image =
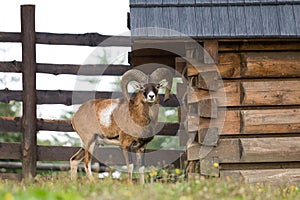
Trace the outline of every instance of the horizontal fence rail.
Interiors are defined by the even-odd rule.
[[[59,120],[41,119],[37,119],[37,130],[60,131],[58,132],[74,132],[74,130],[71,124],[71,120]],[[21,118],[19,117],[0,117],[0,131],[5,132],[21,132]],[[158,127],[162,127],[162,129],[156,134],[158,135],[171,136],[176,136],[177,132],[180,128],[180,124],[178,123],[169,123],[159,122]]]
[[[80,147],[51,146],[37,146],[37,161],[69,161],[72,155],[74,155],[78,151]],[[173,162],[179,159],[184,152],[185,151],[179,150],[165,150],[163,149],[155,150],[147,149],[145,155],[145,164],[148,166],[164,166]],[[102,160],[104,164],[112,165],[110,164],[121,165],[125,165],[125,162],[121,148],[115,147],[104,147],[100,148],[96,148],[94,152],[94,161],[98,160],[95,158],[101,158],[101,162]],[[0,151],[4,153],[0,153],[0,159],[10,159],[19,160],[22,158],[21,149],[21,143],[0,143]]]
[[[94,47],[97,46],[123,46],[127,47],[131,46],[131,38],[128,36],[115,36],[103,35],[96,33],[74,34],[63,34],[51,33],[37,32],[36,35],[36,43],[39,44],[63,45],[67,45],[88,46]],[[21,33],[13,32],[0,32],[0,42],[21,42]]]
[[[81,75],[97,76],[102,75],[120,76],[122,75],[131,68],[129,65],[113,64],[90,64],[86,65],[66,64],[55,64],[41,63],[37,63],[36,65],[37,67],[36,72],[39,73],[44,73],[56,75],[62,74]],[[0,72],[7,72],[18,73],[22,72],[22,62],[14,61],[10,61],[12,62],[0,62]]]
[[[48,90],[36,90],[37,96],[37,104],[61,104],[68,105],[81,104],[87,101],[92,99],[109,98],[118,98],[123,97],[122,92],[106,92],[84,91],[66,91],[58,90],[54,91]],[[4,90],[0,90],[0,102],[7,103],[11,101],[22,101],[22,91],[10,90],[6,89]],[[160,101],[160,105],[168,107],[176,107],[180,105],[180,103],[175,94],[170,95],[170,99],[165,102],[163,100],[164,96],[163,94],[159,94]]]

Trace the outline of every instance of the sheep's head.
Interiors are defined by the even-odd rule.
[[[153,103],[157,102],[158,98],[157,96],[158,92],[159,89],[162,88],[166,87],[165,98],[164,96],[164,101],[168,101],[172,85],[172,80],[173,76],[171,71],[165,68],[158,68],[149,75],[147,75],[143,72],[139,70],[133,69],[126,72],[123,76],[121,82],[122,91],[125,98],[129,101],[129,96],[127,87],[130,82],[134,81],[133,83],[133,87],[139,91],[143,93],[143,100],[144,102]]]

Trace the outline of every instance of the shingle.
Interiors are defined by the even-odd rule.
[[[300,5],[293,5],[293,9],[295,18],[296,30],[298,36],[300,36]]]
[[[186,0],[182,1],[183,0],[179,1],[178,5],[179,3],[179,5],[181,4],[185,5],[183,4],[191,4],[191,5],[196,3],[196,0]]]
[[[282,5],[277,7],[278,9],[279,22],[280,30],[280,34],[284,36],[285,35],[296,35],[296,27],[295,20],[294,16],[293,7],[292,5]]]
[[[130,14],[131,16],[131,32],[132,36],[147,36],[147,33],[143,31],[144,30],[140,28],[143,28],[147,26],[147,22],[146,15],[145,16],[146,11],[145,8],[131,8]]]
[[[244,0],[228,0],[228,3],[244,3],[246,1]]]
[[[196,4],[203,4],[212,3],[212,0],[196,0]]]
[[[179,10],[179,16],[180,32],[184,34],[182,35],[197,36],[197,31],[195,15],[195,8],[193,7],[180,7]]]
[[[179,0],[163,0],[163,4],[168,5],[177,5],[179,2]]]
[[[203,11],[202,13],[203,17],[203,21],[202,25],[203,29],[203,36],[208,36],[212,37],[213,35],[213,27],[212,23],[213,25],[212,14],[212,8],[210,7],[203,7]]]
[[[259,35],[263,35],[262,22],[261,11],[260,6],[245,6],[245,15],[246,21],[247,35],[255,36]]]
[[[229,22],[228,15],[228,11],[227,7],[221,6],[223,7],[213,7],[212,10],[213,28],[214,36],[228,36],[230,35]]]
[[[236,34],[236,29],[235,25],[236,27],[235,21],[236,17],[235,16],[236,11],[235,13],[235,7],[228,7],[228,14],[229,30],[229,36],[235,36]]]
[[[235,17],[234,21],[235,25],[235,32],[236,36],[245,36],[247,32],[246,21],[245,14],[245,10],[243,6],[236,6],[238,7],[234,7]]]
[[[271,36],[278,35],[280,34],[280,30],[279,27],[277,11],[276,6],[261,6],[262,21],[263,27],[263,33],[266,37],[266,35]]]
[[[203,34],[203,25],[204,21],[203,16],[203,10],[206,8],[200,7],[195,7],[195,18],[197,29],[197,36],[202,36]]]
[[[163,7],[163,27],[167,29],[165,34],[167,35],[165,36],[179,36],[178,33],[180,29],[179,28],[179,24],[180,24],[179,20],[179,16],[178,7]],[[170,3],[174,4],[178,4],[178,0],[163,0],[163,4],[167,4]],[[171,30],[169,31],[167,31],[167,30]]]
[[[159,28],[163,27],[162,8],[163,7],[147,7],[146,11],[147,23],[147,28],[148,36],[159,36],[160,34]],[[161,5],[162,4],[162,0],[148,0],[146,5],[150,5],[154,3]]]

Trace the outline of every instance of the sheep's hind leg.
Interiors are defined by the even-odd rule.
[[[76,180],[77,178],[77,173],[78,167],[81,161],[83,160],[84,156],[84,149],[82,148],[80,148],[78,152],[77,152],[71,157],[70,162],[71,179],[72,180]]]
[[[95,142],[92,142],[89,146],[89,147],[84,150],[84,166],[86,173],[88,177],[91,181],[94,181],[94,179],[92,174],[91,165],[92,158],[92,154],[94,150],[95,144]]]

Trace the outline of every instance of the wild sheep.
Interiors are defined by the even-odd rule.
[[[84,164],[85,170],[89,179],[93,180],[91,169],[91,154],[96,145],[103,144],[117,145],[122,147],[123,152],[128,171],[128,178],[131,182],[134,165],[131,152],[136,153],[136,163],[139,168],[140,178],[140,182],[144,184],[144,154],[146,145],[151,141],[156,133],[159,106],[158,89],[166,87],[164,101],[169,99],[170,92],[172,85],[172,72],[165,68],[157,68],[151,75],[147,75],[139,70],[134,69],[127,71],[122,77],[121,84],[122,92],[125,98],[113,99],[101,99],[91,100],[81,105],[78,111],[73,116],[72,121],[72,125],[74,129],[80,137],[83,143],[83,147],[78,152],[74,154],[70,160],[71,170],[71,178],[76,180],[78,165],[84,158]],[[129,97],[127,86],[130,82],[138,92],[136,96],[132,98]]]

